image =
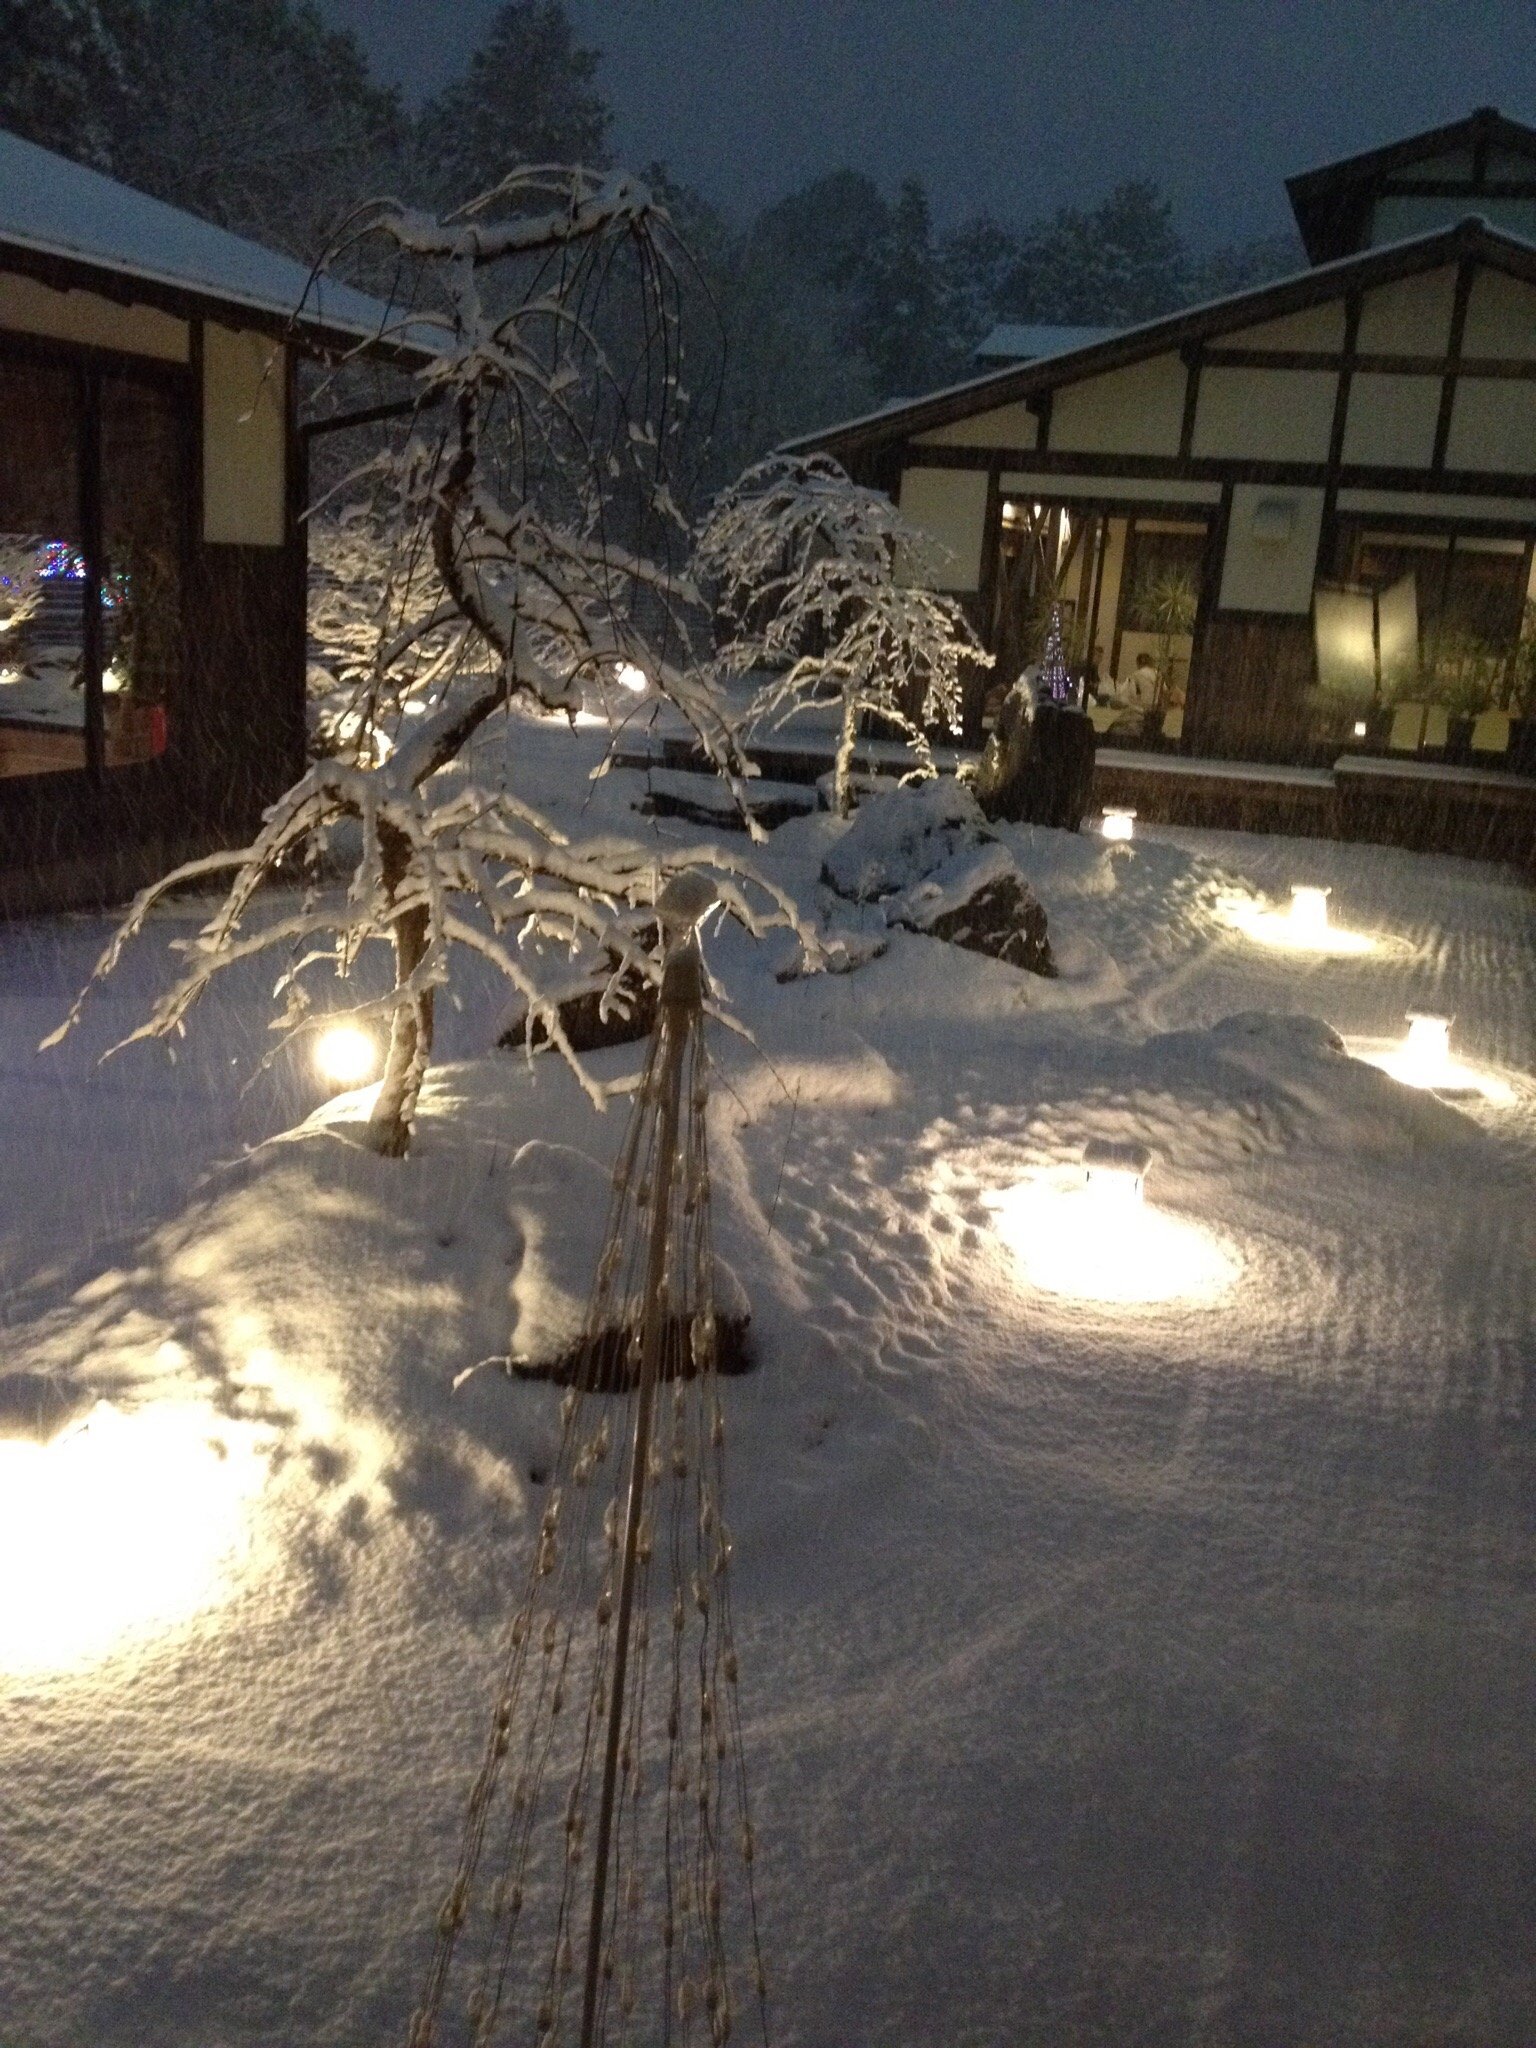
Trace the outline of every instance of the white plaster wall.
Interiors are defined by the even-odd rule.
[[[189,324],[153,308],[139,305],[121,305],[84,290],[56,291],[30,278],[12,274],[0,276],[0,328],[180,363],[190,360]]]
[[[1272,461],[1323,462],[1328,455],[1337,381],[1334,372],[1208,368],[1202,369],[1192,449],[1197,457],[1268,459]]]
[[[1442,389],[1442,379],[1358,372],[1351,379],[1342,459],[1346,464],[1397,467],[1428,467],[1432,457]]]
[[[1324,499],[1322,489],[1276,489],[1267,485],[1235,485],[1220,584],[1219,608],[1224,609],[1296,615],[1310,612]],[[1280,540],[1261,538],[1254,528],[1259,506],[1290,505],[1293,514],[1289,536]]]
[[[1056,389],[1052,403],[1049,444],[1053,451],[1108,454],[1173,455],[1178,453],[1188,372],[1176,354],[1167,354]]]
[[[1536,472],[1536,382],[1462,377],[1457,382],[1446,455],[1447,467],[1475,471]]]
[[[1253,349],[1338,350],[1343,348],[1345,334],[1345,312],[1342,300],[1335,300],[1220,336],[1220,346]]]
[[[1456,278],[1454,268],[1449,266],[1370,289],[1364,294],[1357,346],[1363,353],[1387,353],[1444,356],[1448,349]]]
[[[908,468],[903,472],[899,502],[902,515],[930,538],[941,554],[936,564],[903,563],[903,572],[914,581],[927,581],[947,591],[972,592],[979,588],[989,480],[984,471]]]
[[[206,323],[204,329],[203,453],[204,539],[209,542],[277,547],[285,540],[285,361],[282,347],[258,335]]]
[[[1022,401],[964,418],[914,437],[918,445],[981,446],[1009,449],[1034,449],[1038,441],[1038,418]]]
[[[1463,342],[1463,355],[1470,357],[1536,359],[1536,287],[1502,272],[1480,267],[1471,284]]]

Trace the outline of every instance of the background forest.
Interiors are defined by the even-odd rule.
[[[7,64],[0,78],[0,125],[227,227],[308,260],[357,201],[384,193],[443,210],[488,187],[516,162],[606,162],[610,116],[598,84],[601,52],[578,44],[560,0],[508,0],[457,80],[416,107],[374,77],[358,40],[329,28],[306,0],[0,0]],[[1016,219],[978,216],[936,228],[923,183],[910,179],[892,196],[849,167],[817,178],[745,222],[726,218],[702,194],[676,185],[663,164],[642,167],[663,192],[698,267],[699,289],[688,295],[686,340],[694,389],[707,397],[710,431],[698,482],[713,489],[792,433],[969,375],[976,345],[997,321],[1127,325],[1301,266],[1300,244],[1283,235],[1214,251],[1189,247],[1156,185],[1129,181],[1079,207],[1032,217],[1024,152]]]

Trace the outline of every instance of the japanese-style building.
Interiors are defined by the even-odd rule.
[[[8,134],[0,133],[0,912],[116,899],[180,858],[241,839],[301,769],[305,751],[305,469],[298,400],[300,358],[371,355],[408,365],[413,351],[383,306],[280,256]]]
[[[1536,839],[1536,590],[1536,131],[1484,109],[1443,128],[1292,178],[1287,187],[1311,267],[1274,283],[1065,348],[1020,329],[1019,360],[960,385],[803,438],[795,447],[829,451],[890,495],[943,549],[942,583],[961,596],[999,666],[972,691],[968,739],[979,741],[991,687],[1011,680],[1037,651],[1052,604],[1059,606],[1070,657],[1084,673],[1100,746],[1099,789],[1162,816],[1333,831],[1529,856]]]

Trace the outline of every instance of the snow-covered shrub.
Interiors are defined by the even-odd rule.
[[[457,947],[476,952],[508,977],[540,1035],[565,1055],[596,1102],[605,1094],[567,1039],[539,950],[609,953],[618,976],[660,971],[644,952],[654,898],[678,868],[707,866],[724,909],[753,931],[798,923],[792,901],[734,854],[601,837],[573,842],[519,785],[515,706],[574,718],[594,677],[632,662],[688,722],[703,753],[740,794],[748,769],[713,677],[689,651],[697,593],[672,561],[686,534],[665,476],[677,388],[667,220],[645,187],[623,177],[524,168],[443,223],[388,201],[357,215],[338,258],[371,241],[419,284],[404,326],[436,335],[437,351],[417,379],[421,406],[400,439],[356,480],[370,507],[337,522],[321,542],[319,621],[338,700],[328,751],[271,808],[251,845],[189,862],[141,893],[95,971],[104,976],[166,890],[231,876],[223,902],[186,949],[186,969],[133,1037],[179,1032],[190,1007],[223,969],[254,954],[282,951],[279,1029],[303,1029],[310,1006],[305,980],[318,967],[345,975],[369,940],[393,945],[393,990],[351,1014],[388,1019],[390,1047],[369,1130],[378,1150],[403,1153],[432,1042],[435,997]],[[327,845],[351,864],[345,891],[279,896],[263,886]],[[636,340],[633,361],[594,325],[603,294],[628,289],[629,317],[609,325]]]
[[[959,732],[964,666],[991,664],[958,603],[926,585],[935,567],[931,542],[906,522],[885,494],[858,484],[829,456],[774,456],[752,467],[715,501],[697,548],[700,576],[713,587],[724,634],[719,658],[730,672],[772,671],[753,702],[753,719],[775,728],[817,701],[833,698],[841,707],[834,769],[835,803],[840,816],[852,810],[852,763],[859,726],[867,716],[884,721],[903,735],[922,769],[932,770],[926,728],[937,726]]]

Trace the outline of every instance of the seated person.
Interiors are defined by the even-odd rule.
[[[1140,653],[1129,676],[1121,679],[1116,692],[1118,701],[1132,708],[1149,711],[1156,703],[1160,685],[1159,671],[1148,652]]]

